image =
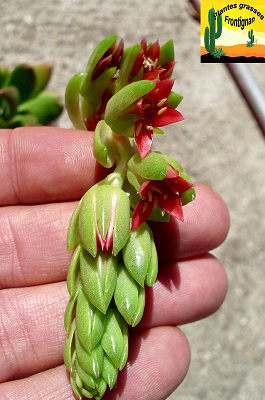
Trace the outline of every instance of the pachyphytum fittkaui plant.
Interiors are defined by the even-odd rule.
[[[0,67],[0,128],[13,128],[25,126],[48,125],[59,117],[63,109],[59,96],[56,93],[46,90],[52,71],[52,65],[43,63],[31,66],[27,64],[19,64],[10,71],[7,67]]]
[[[145,39],[135,45],[125,49],[123,41],[119,42],[114,34],[99,43],[89,58],[85,72],[74,75],[70,80],[66,89],[66,107],[75,128],[94,131],[93,149],[96,160],[110,172],[106,177],[88,190],[81,199],[71,219],[68,232],[68,250],[73,252],[67,279],[70,298],[65,315],[65,325],[67,336],[64,353],[65,364],[70,373],[70,379],[73,390],[78,399],[87,398],[101,399],[108,386],[111,390],[116,384],[118,372],[124,368],[128,357],[128,326],[136,326],[143,316],[145,304],[145,285],[152,286],[156,281],[158,270],[158,257],[152,231],[146,220],[166,222],[171,216],[183,221],[183,206],[195,199],[195,191],[190,179],[178,162],[164,154],[151,150],[154,134],[163,134],[161,127],[184,120],[182,114],[176,109],[183,97],[172,90],[174,81],[171,77],[174,66],[174,46],[171,40],[160,46],[157,41],[148,45]]]

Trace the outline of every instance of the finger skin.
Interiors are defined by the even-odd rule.
[[[33,288],[9,289],[0,291],[0,382],[16,379],[56,366],[63,362],[62,354],[63,352],[63,345],[66,335],[63,322],[63,317],[68,298],[65,283],[37,286]]]
[[[63,327],[63,317],[68,298],[65,282],[57,282],[65,279],[71,255],[66,252],[67,227],[76,203],[89,187],[104,176],[104,170],[95,162],[92,152],[92,134],[88,132],[44,127],[0,131],[1,158],[0,163],[0,177],[5,184],[0,193],[0,205],[6,206],[0,212],[0,266],[0,281],[4,290],[0,291],[0,382],[0,399],[19,398],[72,399],[69,381],[62,362],[63,346],[66,334]],[[218,309],[224,299],[227,288],[227,277],[219,261],[207,253],[223,242],[229,228],[229,213],[221,198],[212,190],[202,185],[196,185],[197,199],[184,207],[184,223],[172,219],[168,224],[152,224],[160,261],[159,278],[153,287],[146,290],[147,298],[144,318],[131,336],[130,357],[129,362],[119,376],[118,389],[107,394],[108,399],[150,399],[150,392],[153,400],[165,399],[179,384],[187,372],[190,357],[188,345],[184,336],[178,329],[167,325],[177,325],[194,321],[209,315]]]
[[[6,183],[1,187],[0,198],[0,205],[25,204],[33,204],[53,202],[64,200],[75,200],[80,198],[90,186],[103,177],[103,168],[98,165],[93,156],[92,146],[93,136],[91,132],[48,127],[27,127],[10,130],[0,130],[0,146],[1,150],[0,167],[0,181]]]
[[[69,298],[65,282],[17,289],[7,289],[0,291],[0,344],[1,348],[0,355],[0,382],[19,378],[42,371],[46,368],[53,367],[62,363],[62,357],[65,334],[63,322],[65,308]],[[146,290],[146,308],[142,322],[132,332],[159,326],[168,325],[173,326],[191,322],[209,315],[218,309],[224,300],[227,288],[227,282],[226,275],[222,266],[215,258],[208,256],[203,258],[191,259],[168,265],[153,287]]]
[[[111,400],[119,399],[134,400],[141,398],[143,400],[164,400],[183,380],[187,372],[190,362],[190,350],[189,345],[184,335],[179,329],[172,327],[159,327],[133,335],[130,341],[130,350],[128,362],[124,369],[119,373],[117,389],[107,392],[104,398]],[[44,400],[75,400],[71,390],[65,366],[62,365],[39,374],[23,379],[0,384],[0,399],[7,400],[20,398]]]
[[[0,288],[6,288],[43,284],[65,279],[71,256],[66,250],[67,228],[77,202],[32,206],[13,206],[0,209],[0,235],[2,239],[0,243]],[[229,214],[223,201],[217,193],[206,186],[196,184],[197,199],[184,207],[185,217],[185,222],[173,220],[171,222],[152,226],[160,260],[166,260],[170,261],[205,253],[220,245],[226,237],[229,225]]]
[[[170,222],[162,224],[160,223],[150,223],[153,229],[156,246],[159,256],[163,255],[163,260],[173,260],[205,253],[214,249],[220,245],[225,239],[228,233],[230,224],[229,210],[219,194],[209,187],[201,184],[195,184],[196,199],[183,207],[184,218],[184,222],[171,218]]]

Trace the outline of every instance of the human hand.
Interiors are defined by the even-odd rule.
[[[0,396],[2,400],[32,399],[59,400],[74,399],[63,360],[63,348],[66,335],[63,322],[65,308],[69,298],[65,280],[71,256],[66,250],[66,239],[69,220],[78,200],[94,182],[103,176],[103,171],[94,161],[92,151],[92,135],[84,131],[37,127],[16,129],[12,131],[0,130],[0,146],[1,150],[0,169],[1,190],[0,195],[0,309]],[[143,319],[130,333],[130,350],[128,363],[119,375],[117,388],[106,394],[104,398],[133,400],[140,399],[163,400],[172,393],[185,377],[190,363],[190,350],[186,337],[176,325],[186,324],[208,316],[217,310],[223,302],[227,288],[227,277],[219,261],[208,253],[224,241],[228,230],[229,220],[227,208],[220,197],[208,187],[198,184],[196,188],[197,199],[183,208],[185,223],[174,220],[166,224],[160,224],[154,234],[160,259],[158,280],[152,288],[146,287],[146,307]]]

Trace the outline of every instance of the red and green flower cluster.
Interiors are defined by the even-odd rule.
[[[179,220],[183,220],[182,206],[195,198],[195,193],[189,178],[178,163],[162,154],[151,152],[154,134],[163,132],[160,128],[170,124],[182,121],[185,117],[176,109],[183,97],[173,91],[174,80],[171,76],[174,68],[174,46],[171,39],[160,47],[158,40],[148,45],[146,39],[128,48],[124,48],[123,40],[118,41],[117,36],[113,35],[100,42],[89,58],[85,72],[77,74],[70,80],[66,90],[66,105],[71,119],[77,128],[94,130],[94,155],[101,164],[108,168],[113,167],[116,163],[116,170],[124,169],[122,182],[118,188],[123,190],[123,183],[127,180],[133,189],[129,189],[132,211],[132,220],[131,229],[136,229],[148,218],[164,220],[166,216],[171,215]],[[137,197],[131,193],[136,189]],[[104,239],[108,242],[112,239],[108,238]],[[125,176],[128,169],[128,177]]]
[[[174,47],[171,39],[161,47],[157,41],[148,45],[145,39],[130,48],[124,49],[123,41],[118,42],[115,34],[105,39],[96,47],[89,60],[85,72],[74,76],[68,85],[66,93],[66,105],[71,119],[78,128],[82,127],[93,131],[100,120],[105,119],[108,125],[118,134],[134,137],[139,153],[143,159],[151,148],[154,133],[162,133],[158,128],[184,120],[183,116],[176,108],[183,97],[172,91],[175,79],[170,79],[175,64],[174,59]],[[130,96],[131,91],[135,92],[134,96]]]

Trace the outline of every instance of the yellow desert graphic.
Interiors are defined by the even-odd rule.
[[[262,0],[254,0],[250,3],[243,3],[239,1],[231,3],[223,0],[201,0],[201,62],[265,62],[265,2]]]

